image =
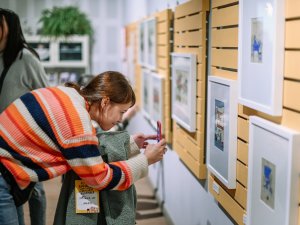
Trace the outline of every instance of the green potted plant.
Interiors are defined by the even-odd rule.
[[[91,37],[93,34],[93,30],[90,22],[86,15],[80,11],[77,7],[71,6],[65,7],[55,7],[52,9],[46,9],[42,11],[42,15],[39,22],[42,23],[42,27],[39,33],[42,35],[54,37],[56,38],[62,36],[66,37],[72,35],[88,35]]]

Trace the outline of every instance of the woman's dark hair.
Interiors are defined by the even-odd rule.
[[[120,104],[124,104],[131,103],[131,107],[135,104],[136,100],[135,94],[131,86],[123,74],[115,71],[107,71],[96,76],[92,79],[90,81],[86,86],[81,87],[77,84],[69,82],[64,85],[66,86],[75,88],[87,101],[91,103],[96,102],[100,102],[103,97],[109,97],[111,102]]]
[[[3,53],[4,68],[8,67],[15,61],[17,57],[19,52],[24,48],[26,48],[32,52],[37,58],[39,58],[38,54],[30,47],[28,45],[24,37],[21,26],[19,16],[14,12],[10,10],[6,9],[0,8],[0,28],[3,34],[4,27],[4,23],[6,21],[8,29],[8,34],[6,46]],[[2,37],[0,37],[2,40],[3,36],[2,34]],[[5,17],[5,21],[4,20]]]

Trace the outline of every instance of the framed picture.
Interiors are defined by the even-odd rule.
[[[151,94],[152,86],[152,79],[151,72],[147,69],[143,69],[142,72],[142,88],[141,92],[142,96],[141,95],[142,103],[142,112],[146,118],[150,119],[151,113],[150,115],[152,105],[151,104],[151,98],[152,92]]]
[[[237,112],[238,107],[237,98],[237,81],[214,76],[208,76],[208,96],[207,119],[207,164],[209,171],[217,177],[228,189],[236,189],[236,165],[237,143],[237,119],[238,115]]]
[[[299,149],[300,143],[300,134],[297,132],[266,120],[255,116],[250,116],[250,123],[249,150],[249,165],[247,207],[247,225],[267,224],[278,225],[298,225],[299,183],[300,162],[299,164],[300,153]]]
[[[156,55],[157,51],[156,50],[157,45],[156,44],[156,19],[154,18],[152,18],[146,21],[147,25],[146,27],[147,31],[146,47],[146,51],[147,57],[146,56],[147,62],[147,64],[146,62],[148,68],[151,69],[155,70],[156,68],[156,59],[157,61]]]
[[[39,56],[41,61],[44,62],[49,62],[50,60],[50,42],[30,42],[29,45],[31,47],[36,51]]]
[[[152,73],[152,79],[151,83],[152,89],[151,94],[152,92],[151,99],[152,97],[151,103],[152,101],[151,114],[151,122],[154,127],[158,126],[157,125],[157,121],[161,121],[162,125],[163,124],[164,112],[163,108],[164,104],[164,95],[163,97],[164,91],[164,78],[158,74],[156,73]]]
[[[284,34],[285,18],[284,14],[285,8],[284,1],[276,0],[255,0],[251,1],[239,0],[239,35],[238,58],[239,59],[238,68],[239,92],[238,90],[239,103],[249,107],[273,116],[280,116],[282,112],[283,74],[284,74]]]
[[[143,22],[140,22],[138,32],[139,32],[138,45],[138,52],[139,64],[142,65],[143,65],[147,63],[146,56],[146,29],[147,23],[145,21],[141,21]]]
[[[190,132],[196,132],[196,75],[197,71],[196,66],[196,55],[194,54],[176,53],[172,53],[172,117],[177,123]]]

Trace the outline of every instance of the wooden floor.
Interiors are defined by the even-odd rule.
[[[168,224],[154,196],[153,191],[149,182],[148,178],[144,178],[135,183],[136,187],[138,196],[138,200],[136,216],[137,220],[137,225],[168,225]],[[60,191],[61,185],[61,177],[44,182],[44,186],[46,194],[47,200],[47,221],[46,225],[52,225],[56,207],[57,202]],[[27,203],[24,208],[25,221],[26,225],[30,225],[29,212]]]

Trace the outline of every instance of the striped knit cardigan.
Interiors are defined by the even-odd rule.
[[[62,175],[72,168],[78,176],[90,186],[96,189],[101,190],[111,189],[118,190],[126,190],[132,183],[146,175],[148,171],[148,166],[146,158],[142,153],[126,161],[122,161],[106,164],[102,159],[97,148],[98,144],[98,140],[89,115],[83,98],[75,89],[66,87],[52,87],[39,89],[29,92],[13,102],[7,109],[0,114],[0,161],[13,175],[17,183],[21,189],[26,188],[30,182],[44,181]]]

